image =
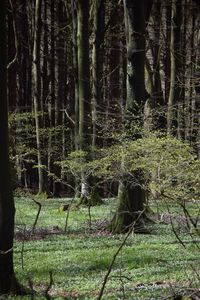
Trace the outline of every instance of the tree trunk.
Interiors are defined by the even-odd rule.
[[[126,27],[127,37],[127,96],[126,103],[125,126],[126,130],[130,131],[133,125],[137,123],[137,131],[133,130],[131,134],[134,139],[139,138],[140,132],[138,135],[138,125],[140,129],[142,125],[142,115],[144,104],[146,99],[146,95],[144,77],[145,53],[146,52],[145,45],[145,19],[147,8],[147,2],[144,0],[140,1],[124,0],[124,8],[126,17],[127,29]],[[144,214],[145,192],[143,185],[142,172],[139,170],[132,175],[131,178],[124,178],[119,186],[118,199],[118,207],[110,226],[111,230],[114,232],[122,232],[128,230],[131,225],[135,223],[135,232],[147,233],[147,230],[143,227],[142,216]],[[123,168],[123,161],[122,164],[122,172],[126,172]]]
[[[50,130],[54,125],[54,106],[56,94],[55,91],[55,5],[54,1],[51,1],[50,8],[50,18],[51,22],[50,31],[50,57],[51,57],[49,66],[50,72],[50,94],[48,98],[47,104],[48,108],[48,115],[49,125],[48,123]],[[48,171],[53,174],[53,154],[52,150],[53,146],[53,135],[51,130],[49,131],[48,140]],[[48,184],[49,190],[53,192],[53,178],[49,176]]]
[[[71,0],[72,18],[72,47],[73,61],[74,87],[74,146],[75,150],[79,150],[79,91],[78,70],[78,63],[77,36],[77,11],[76,2],[73,0]],[[80,196],[80,180],[79,178],[75,178],[75,197],[77,200]]]
[[[13,248],[14,226],[14,220],[15,210],[14,201],[11,184],[11,179],[9,159],[8,146],[8,124],[7,101],[7,94],[6,53],[6,1],[2,0],[0,6],[0,16],[1,20],[0,31],[1,38],[0,57],[0,78],[1,76],[0,85],[0,154],[0,166],[1,164],[0,173],[0,242],[0,295],[12,293],[18,294],[21,293],[21,289],[15,277],[14,269],[13,264]]]
[[[38,193],[44,193],[46,192],[46,188],[44,175],[43,164],[41,149],[40,125],[39,109],[41,102],[41,86],[40,65],[40,50],[41,28],[41,12],[42,0],[36,0],[35,9],[35,27],[34,32],[33,53],[33,64],[32,69],[33,83],[33,87],[34,109],[35,115],[36,137],[37,148],[38,162],[38,169],[39,189]]]
[[[7,37],[8,51],[7,49],[8,57],[8,66],[10,66],[7,71],[8,73],[8,86],[13,88],[8,88],[8,100],[10,112],[15,110],[16,102],[17,96],[18,98],[17,91],[17,42],[17,38],[14,17],[14,13],[12,8],[11,6],[10,10],[7,10]],[[15,63],[12,62],[16,61],[15,62]]]
[[[177,135],[178,123],[178,104],[180,97],[181,94],[179,82],[178,83],[179,74],[178,74],[180,62],[180,35],[181,15],[180,11],[181,7],[181,1],[179,0],[173,0],[172,3],[171,26],[171,30],[170,51],[171,55],[170,56],[171,60],[170,73],[170,89],[168,103],[167,127],[167,130],[169,134]]]
[[[104,27],[104,15],[105,13],[104,0],[96,0],[93,5],[94,5],[93,27],[94,35],[92,55],[92,132],[92,146],[95,147],[99,145],[100,140],[98,131],[99,127],[97,123],[98,118],[97,109],[100,110],[102,103],[102,88],[103,66],[103,49]]]
[[[79,106],[79,142],[78,140],[79,149],[85,151],[89,150],[90,140],[90,126],[91,122],[90,101],[90,73],[89,50],[89,31],[88,27],[89,11],[89,1],[78,0],[77,21],[78,21],[77,34],[77,39],[78,61],[78,84]],[[85,172],[82,172],[81,179],[81,197],[84,201],[88,198],[89,194],[89,188],[88,179],[86,176]]]
[[[66,60],[65,62],[66,57],[65,54],[66,50],[65,45],[65,38],[62,29],[66,25],[65,21],[64,6],[62,1],[59,1],[57,5],[58,19],[57,18],[58,26],[58,31],[59,33],[57,39],[57,46],[56,48],[58,68],[57,69],[57,79],[58,83],[57,87],[57,94],[55,98],[55,129],[57,129],[59,125],[63,124],[62,123],[61,107],[61,103],[65,104],[64,103],[65,97],[65,87],[66,81],[65,66]],[[60,182],[54,180],[53,185],[53,196],[56,197],[60,197],[60,189],[61,187]],[[55,134],[55,148],[59,151],[61,150],[59,146],[59,143],[61,136],[60,130],[57,131],[59,132]],[[61,177],[61,170],[59,166],[55,164],[53,166],[54,173],[58,179]],[[56,156],[55,159],[56,161]]]

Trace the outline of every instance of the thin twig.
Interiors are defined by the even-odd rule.
[[[45,291],[45,296],[47,300],[50,300],[51,299],[51,295],[50,297],[49,292],[53,284],[53,275],[52,271],[49,271],[49,275],[50,279],[49,283]]]
[[[168,205],[167,206],[167,210],[169,214],[170,218],[170,222],[172,229],[172,230],[175,235],[177,239],[184,248],[186,248],[185,244],[184,243],[179,236],[176,231],[173,223],[170,211]]]
[[[88,205],[88,209],[89,223],[89,230],[91,230],[91,224],[92,226],[91,217],[91,206],[90,201]]]
[[[28,284],[30,289],[30,294],[31,300],[34,300],[35,296],[35,290],[34,292],[33,282],[31,278],[29,276],[28,280]]]
[[[66,109],[61,109],[61,111],[64,111],[67,117],[71,122],[74,126],[75,125],[75,121],[70,117]]]
[[[21,256],[21,265],[23,271],[24,269],[24,252],[25,238],[24,239],[26,230],[26,226],[24,223],[23,237],[22,243]]]
[[[114,255],[107,272],[104,278],[104,280],[101,289],[97,298],[97,300],[101,300],[101,299],[103,295],[106,284],[108,280],[108,278],[111,272],[116,259],[121,250],[125,244],[128,238],[131,234],[135,225],[135,224],[144,212],[145,211],[142,211],[137,218],[130,226],[129,230],[124,239],[122,242]]]
[[[38,206],[39,207],[38,210],[36,218],[32,228],[32,233],[34,233],[37,222],[40,214],[41,209],[41,205],[42,206],[40,202],[39,202],[34,199],[32,199]]]
[[[65,226],[64,231],[65,235],[67,231],[68,221],[69,215],[72,203],[73,203],[75,198],[72,198],[71,203],[70,203],[68,208],[66,217],[65,222]]]

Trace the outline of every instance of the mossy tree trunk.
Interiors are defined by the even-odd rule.
[[[0,85],[0,167],[1,165],[0,172],[0,296],[5,294],[14,293],[20,293],[21,291],[20,287],[15,277],[14,269],[13,264],[13,248],[14,226],[14,221],[15,209],[13,195],[12,193],[11,180],[9,159],[8,146],[8,124],[7,101],[7,85],[6,62],[6,1],[2,0],[0,6],[0,15],[1,19],[0,32],[1,37],[0,58],[0,78],[1,76]]]
[[[132,131],[132,138],[135,139],[141,136],[137,128],[142,126],[142,118],[143,110],[146,98],[147,98],[145,88],[144,73],[146,45],[145,44],[145,24],[147,13],[151,6],[151,1],[124,0],[124,7],[126,19],[127,47],[127,94],[126,103],[125,126],[125,130]],[[129,226],[135,223],[135,231],[140,232],[144,232],[144,228],[142,220],[142,216],[144,215],[145,205],[145,191],[143,187],[143,179],[141,170],[139,170],[127,178],[123,178],[119,186],[118,197],[118,207],[116,212],[110,225],[111,231],[119,233],[128,230]],[[123,161],[122,164],[122,172],[126,172],[123,169]],[[134,125],[136,125],[137,131],[134,130]]]

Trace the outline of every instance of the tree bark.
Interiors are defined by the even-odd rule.
[[[34,32],[33,53],[33,63],[32,67],[33,85],[33,89],[34,111],[35,115],[36,137],[37,148],[38,164],[38,171],[39,183],[38,194],[46,192],[46,188],[44,175],[43,164],[41,149],[40,125],[39,109],[41,102],[41,86],[40,65],[40,51],[41,29],[41,12],[42,0],[36,0],[35,9],[35,27]]]
[[[94,5],[93,28],[93,33],[94,37],[93,41],[92,60],[92,146],[95,147],[99,145],[100,140],[98,132],[99,126],[97,125],[98,115],[97,110],[99,110],[102,105],[102,88],[103,66],[103,45],[104,31],[104,27],[105,9],[104,0],[96,0],[93,5]]]
[[[78,85],[79,107],[79,139],[78,143],[79,147],[79,150],[87,151],[89,149],[90,141],[90,135],[91,113],[91,109],[90,105],[91,101],[90,88],[90,72],[89,49],[89,26],[88,22],[89,16],[89,1],[78,0],[77,21],[78,24],[77,29],[77,40],[78,62]],[[82,172],[81,179],[81,198],[85,200],[89,195],[89,184],[85,172]]]
[[[145,56],[146,51],[145,38],[145,28],[146,14],[149,2],[142,0],[143,1],[124,0],[124,8],[126,17],[127,29],[126,27],[127,37],[127,95],[126,102],[125,125],[125,130],[132,131],[132,138],[136,139],[141,136],[138,132],[138,125],[140,129],[142,125],[142,114],[146,96],[144,76]],[[147,231],[143,225],[142,215],[144,214],[145,192],[143,185],[142,172],[139,170],[132,175],[131,178],[123,178],[119,186],[118,197],[118,207],[110,226],[111,230],[118,233],[120,232],[127,231],[131,225],[135,222],[135,232],[147,233]],[[135,123],[137,130],[131,129]],[[122,172],[127,172],[123,168],[123,161],[122,164]]]
[[[7,86],[6,61],[7,57],[6,52],[6,1],[2,0],[0,6],[0,16],[1,20],[0,29],[1,40],[0,55],[0,78],[1,76],[0,85],[0,166],[1,164],[0,173],[0,295],[11,293],[20,293],[21,289],[16,279],[14,271],[13,260],[13,249],[14,227],[14,220],[15,210],[14,201],[11,184],[11,178],[9,158],[8,143],[8,120],[7,97]]]
[[[62,29],[66,25],[65,21],[64,6],[62,1],[59,1],[57,5],[58,19],[57,18],[58,26],[58,31],[59,33],[57,39],[57,45],[56,49],[57,57],[57,61],[58,65],[57,70],[57,79],[58,83],[57,88],[57,94],[55,98],[55,129],[57,129],[59,125],[63,124],[62,123],[61,106],[62,102],[64,106],[65,94],[66,75],[65,70],[66,57],[65,52],[66,52],[65,41],[65,37]],[[60,189],[61,187],[60,182],[54,180],[53,185],[53,196],[56,197],[60,197]],[[61,178],[61,170],[59,166],[55,164],[54,163],[53,169],[55,174],[57,178]],[[59,141],[61,137],[60,130],[58,130],[58,132],[55,136],[55,148],[59,150],[60,149],[59,145]],[[54,153],[55,159],[56,161],[56,157]]]
[[[171,61],[170,70],[170,87],[168,103],[167,127],[167,130],[169,134],[177,135],[178,123],[178,103],[181,96],[181,93],[179,84],[178,79],[179,74],[178,74],[180,63],[180,35],[181,15],[180,11],[181,7],[181,1],[179,0],[173,0],[172,3],[171,25],[171,29],[170,52],[170,57]]]

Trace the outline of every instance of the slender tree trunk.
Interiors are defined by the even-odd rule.
[[[157,128],[161,129],[165,127],[165,118],[163,117],[164,101],[162,87],[160,72],[161,51],[162,47],[160,44],[160,35],[162,22],[161,21],[162,10],[161,9],[161,3],[159,0],[155,0],[152,6],[151,17],[150,19],[152,24],[149,29],[149,43],[150,47],[149,56],[147,53],[146,65],[147,73],[149,78],[148,83],[150,88],[148,92],[152,97],[146,101],[145,108],[145,119],[144,126],[146,122],[149,129],[157,129]],[[150,62],[152,58],[152,68]]]
[[[48,37],[48,18],[47,20],[48,12],[48,5],[46,1],[44,2],[43,11],[44,18],[43,33],[43,58],[42,63],[43,61],[42,70],[42,105],[41,105],[43,109],[46,104],[48,104],[47,100],[49,96],[49,78],[48,73],[49,61],[48,56],[49,56]],[[45,116],[44,119],[45,121]]]
[[[72,14],[72,46],[73,60],[73,64],[74,84],[74,110],[75,114],[74,127],[74,137],[75,141],[74,142],[76,151],[77,149],[78,151],[79,129],[79,96],[78,77],[78,60],[77,53],[78,55],[77,44],[77,8],[75,5],[75,1],[73,0],[71,0]]]
[[[62,124],[61,105],[61,103],[64,103],[65,97],[65,84],[66,84],[65,80],[66,76],[65,71],[65,62],[66,64],[65,58],[66,58],[65,54],[66,50],[65,45],[65,38],[63,33],[63,29],[65,25],[65,19],[63,2],[59,1],[57,5],[58,19],[58,26],[57,49],[56,53],[57,53],[58,70],[57,74],[58,88],[57,96],[55,98],[55,129],[59,127],[58,126]],[[60,197],[60,184],[58,181],[54,181],[53,186],[53,196],[56,197]],[[58,132],[55,136],[55,148],[60,149],[59,145],[59,141],[61,137],[60,130],[58,130]],[[61,174],[61,171],[59,166],[54,164],[53,168],[55,176],[59,178],[60,178]]]
[[[90,130],[91,118],[90,105],[91,101],[90,88],[90,72],[89,49],[89,30],[88,26],[89,12],[89,0],[78,0],[77,21],[78,21],[77,34],[77,39],[78,61],[78,84],[79,106],[79,149],[85,151],[89,150],[90,142]],[[82,200],[88,199],[89,193],[89,183],[85,173],[86,172],[82,172],[81,195]]]
[[[42,0],[36,0],[35,9],[35,27],[34,32],[33,53],[33,64],[32,69],[33,83],[33,87],[34,109],[35,115],[36,137],[37,148],[38,162],[38,167],[39,187],[39,191],[37,192],[41,193],[46,192],[46,189],[44,177],[43,163],[41,149],[40,125],[39,109],[40,107],[41,101],[41,88],[40,67],[40,51],[41,29],[41,12]]]
[[[93,30],[94,32],[93,46],[92,55],[92,131],[93,129],[92,136],[92,146],[95,147],[99,145],[99,140],[100,140],[98,131],[99,127],[97,124],[98,116],[97,110],[99,112],[102,105],[102,88],[103,66],[103,49],[104,27],[104,23],[105,13],[104,0],[98,0],[94,2]]]
[[[170,70],[170,89],[168,103],[167,127],[167,130],[169,134],[173,134],[174,136],[177,132],[178,124],[178,104],[180,97],[180,89],[178,79],[178,73],[180,61],[180,33],[181,17],[180,12],[181,4],[181,0],[173,0],[172,3],[171,26],[170,55],[171,63]]]
[[[196,31],[194,35],[194,42],[193,42],[195,49],[197,49],[195,53],[194,52],[193,57],[192,59],[194,63],[193,66],[193,74],[195,91],[195,95],[193,99],[192,100],[192,136],[193,146],[197,154],[199,160],[200,158],[200,91],[199,82],[200,74],[198,66],[199,64],[200,53],[199,49],[200,45],[200,31],[199,26],[200,18],[198,13],[196,11],[195,16],[194,23],[194,27]]]
[[[120,19],[122,15],[121,16],[120,8],[119,4],[117,5],[113,8],[113,4],[111,0],[110,3],[109,7],[110,11],[110,16],[109,37],[108,35],[109,41],[109,46],[108,59],[109,67],[108,84],[109,88],[108,95],[108,107],[109,111],[112,115],[113,119],[119,121],[120,109],[121,109],[120,104],[120,68],[120,45],[119,41],[120,25],[121,20]]]
[[[54,106],[56,94],[55,91],[55,39],[55,1],[51,1],[50,10],[51,25],[50,34],[50,58],[51,56],[50,63],[50,97],[48,97],[48,107],[49,127],[51,129],[55,124],[55,117],[54,119],[55,106]],[[53,135],[51,130],[50,130],[48,140],[48,169],[50,173],[52,173],[54,168],[53,165],[53,155],[52,151],[53,145]],[[52,192],[53,190],[53,180],[50,176],[49,181],[49,187]]]
[[[164,71],[164,78],[162,78],[162,85],[164,88],[163,96],[164,98],[164,104],[165,106],[168,102],[170,85],[170,46],[169,48],[170,42],[170,38],[171,18],[171,2],[169,3],[162,1],[161,4],[161,22],[163,30],[161,30],[160,35],[162,41],[163,39],[163,44],[161,60],[160,65],[161,63],[161,69],[165,70]],[[165,115],[164,116],[164,124],[166,128],[167,122]],[[164,110],[160,112],[164,113]]]
[[[77,37],[77,12],[76,1],[72,0],[71,0],[72,18],[72,44],[73,64],[74,84],[74,144],[75,150],[79,150],[79,91],[78,70],[78,58]],[[80,198],[80,182],[79,178],[75,178],[75,198]]]
[[[195,30],[194,25],[194,18],[195,18],[190,8],[186,10],[186,17],[185,15],[186,22],[185,27],[186,25],[186,49],[187,49],[185,58],[187,62],[188,65],[186,69],[186,81],[185,83],[188,88],[185,91],[185,101],[184,105],[185,109],[184,114],[185,112],[184,121],[184,129],[185,133],[184,136],[185,140],[190,141],[191,141],[191,131],[192,123],[191,116],[192,100],[191,102],[193,89],[192,85],[193,67],[192,56],[193,58],[193,52],[194,44],[193,46],[194,38],[194,34]]]

